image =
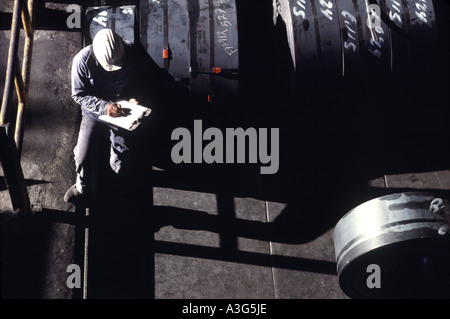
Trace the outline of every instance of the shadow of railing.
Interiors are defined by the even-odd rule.
[[[266,254],[238,250],[228,254],[223,248],[217,248],[204,246],[163,241],[155,241],[155,253],[175,255],[180,256],[200,258],[205,259],[239,263],[260,266],[309,272],[319,273],[332,275],[336,275],[336,263],[332,262],[305,258]]]
[[[26,186],[38,185],[40,184],[51,183],[47,181],[42,181],[29,179],[25,179],[25,182]],[[0,176],[0,191],[7,190],[7,185],[4,177],[2,176]]]

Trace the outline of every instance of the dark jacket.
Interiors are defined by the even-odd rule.
[[[134,44],[126,43],[125,47],[126,57],[125,64],[120,70],[112,72],[105,71],[95,58],[91,44],[84,48],[73,58],[71,75],[72,93],[72,97],[81,107],[84,114],[96,119],[101,115],[106,114],[107,105],[112,101],[120,99],[128,100],[135,97],[143,106],[146,100],[144,96],[151,82],[151,72],[149,64],[142,52]]]

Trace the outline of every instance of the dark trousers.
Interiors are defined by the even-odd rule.
[[[76,186],[79,192],[83,193],[88,189],[92,182],[92,177],[97,163],[103,159],[99,157],[99,149],[104,145],[108,128],[105,124],[83,114],[78,136],[77,144],[74,150],[74,156],[77,176],[76,181]],[[110,128],[109,131],[111,145],[109,163],[113,171],[118,174],[127,169],[129,154],[130,150],[127,145],[127,138],[126,134],[122,134],[114,129]]]

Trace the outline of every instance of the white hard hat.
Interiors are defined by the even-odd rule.
[[[121,69],[124,61],[124,57],[125,53],[123,40],[118,34],[114,32],[110,29],[105,28],[97,32],[93,40],[93,51],[95,56],[97,60],[103,68],[107,71],[115,71]]]

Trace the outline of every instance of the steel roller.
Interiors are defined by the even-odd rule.
[[[334,230],[334,242],[339,283],[343,291],[352,298],[450,298],[450,202],[434,194],[418,192],[409,192],[389,195],[377,198],[364,203],[353,209],[340,219]],[[371,274],[370,267],[375,265],[379,268],[379,287],[374,287],[369,283]]]

